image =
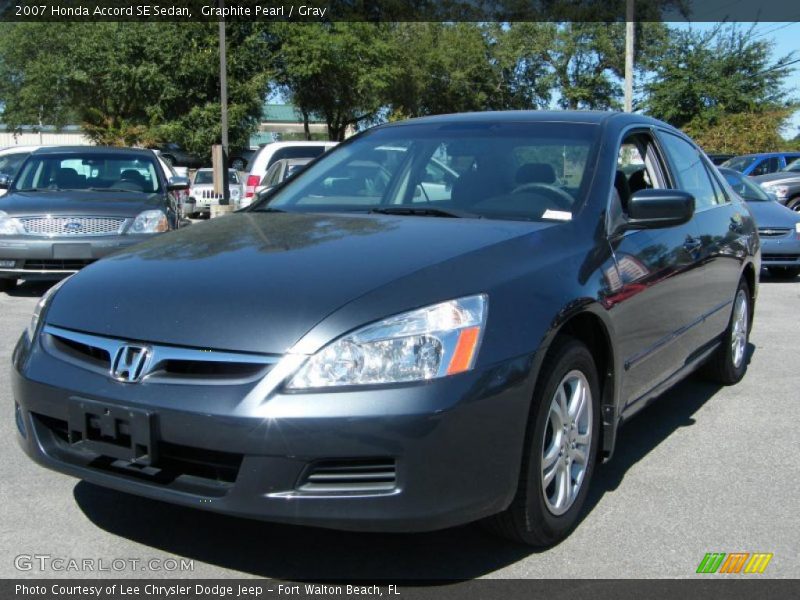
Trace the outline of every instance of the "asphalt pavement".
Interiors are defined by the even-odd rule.
[[[745,380],[735,387],[721,388],[692,376],[622,428],[615,457],[596,472],[587,513],[575,532],[559,546],[541,552],[500,540],[475,525],[427,534],[374,534],[346,533],[242,520],[156,502],[105,489],[38,467],[17,447],[9,375],[12,350],[46,284],[24,284],[11,294],[0,293],[0,412],[0,531],[0,577],[267,577],[309,580],[348,578],[366,579],[575,578],[634,578],[697,577],[696,568],[706,552],[768,552],[774,555],[762,577],[800,577],[800,366],[800,281],[779,281],[763,277],[752,336],[750,364]],[[88,558],[95,571],[72,570]],[[178,572],[181,560],[191,563],[192,571]],[[39,567],[56,559],[77,559],[50,564],[43,572]]]

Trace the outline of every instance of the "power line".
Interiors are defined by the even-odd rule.
[[[794,22],[787,23],[769,30],[760,32],[753,37],[758,38],[791,26],[800,23],[800,21],[792,21]]]

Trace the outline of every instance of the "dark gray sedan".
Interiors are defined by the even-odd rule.
[[[774,194],[778,202],[786,206],[796,212],[800,212],[800,158],[786,166],[785,169],[770,174],[751,177],[755,182],[767,191]]]
[[[46,467],[108,487],[183,505],[247,517],[352,530],[422,532],[486,518],[504,536],[538,546],[561,540],[579,523],[597,461],[611,459],[620,426],[669,387],[702,366],[717,383],[734,384],[744,376],[760,268],[759,238],[750,212],[690,138],[664,123],[631,114],[533,111],[439,116],[376,127],[338,146],[252,208],[150,240],[88,267],[45,295],[13,354],[13,381],[18,439],[29,457]]]
[[[189,187],[186,180],[166,180],[154,154],[148,150],[90,147],[49,147],[34,151],[19,168],[13,180],[8,177],[0,177],[0,187],[9,191],[0,201],[0,291],[8,291],[21,279],[60,279],[109,254],[150,238],[155,234],[176,229],[180,224],[176,200],[171,192]]]

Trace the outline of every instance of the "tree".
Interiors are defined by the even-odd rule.
[[[330,139],[342,141],[348,128],[374,119],[385,104],[386,94],[395,72],[388,25],[367,23],[284,23],[275,27],[271,39],[277,81],[303,114],[319,114],[326,122]]]
[[[645,98],[641,105],[648,114],[682,128],[689,128],[696,132],[715,125],[726,115],[769,112],[785,106],[784,99],[786,95],[782,85],[790,69],[784,65],[794,57],[790,54],[775,61],[771,59],[773,43],[766,39],[758,39],[751,28],[746,30],[736,25],[721,25],[708,32],[671,29],[658,58],[649,63],[654,75],[643,87]]]
[[[0,101],[5,103],[3,118],[13,129],[41,121],[59,126],[76,120],[95,143],[118,145],[149,145],[161,140],[176,141],[197,154],[209,154],[211,145],[220,141],[219,112],[218,41],[216,23],[104,23],[34,23],[0,25]],[[229,118],[232,141],[245,141],[260,114],[269,78],[268,66],[263,59],[267,49],[264,31],[255,23],[228,24],[229,70]]]

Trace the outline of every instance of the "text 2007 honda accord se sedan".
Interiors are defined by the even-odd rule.
[[[16,416],[22,448],[41,465],[111,488],[189,506],[254,518],[354,530],[421,532],[485,518],[502,534],[538,546],[560,541],[577,524],[596,462],[612,456],[619,424],[701,364],[715,380],[732,385],[744,375],[760,265],[759,240],[751,214],[699,149],[683,134],[658,121],[625,114],[538,111],[439,116],[374,128],[341,145],[246,211],[162,236],[96,263],[48,291],[13,354]]]

